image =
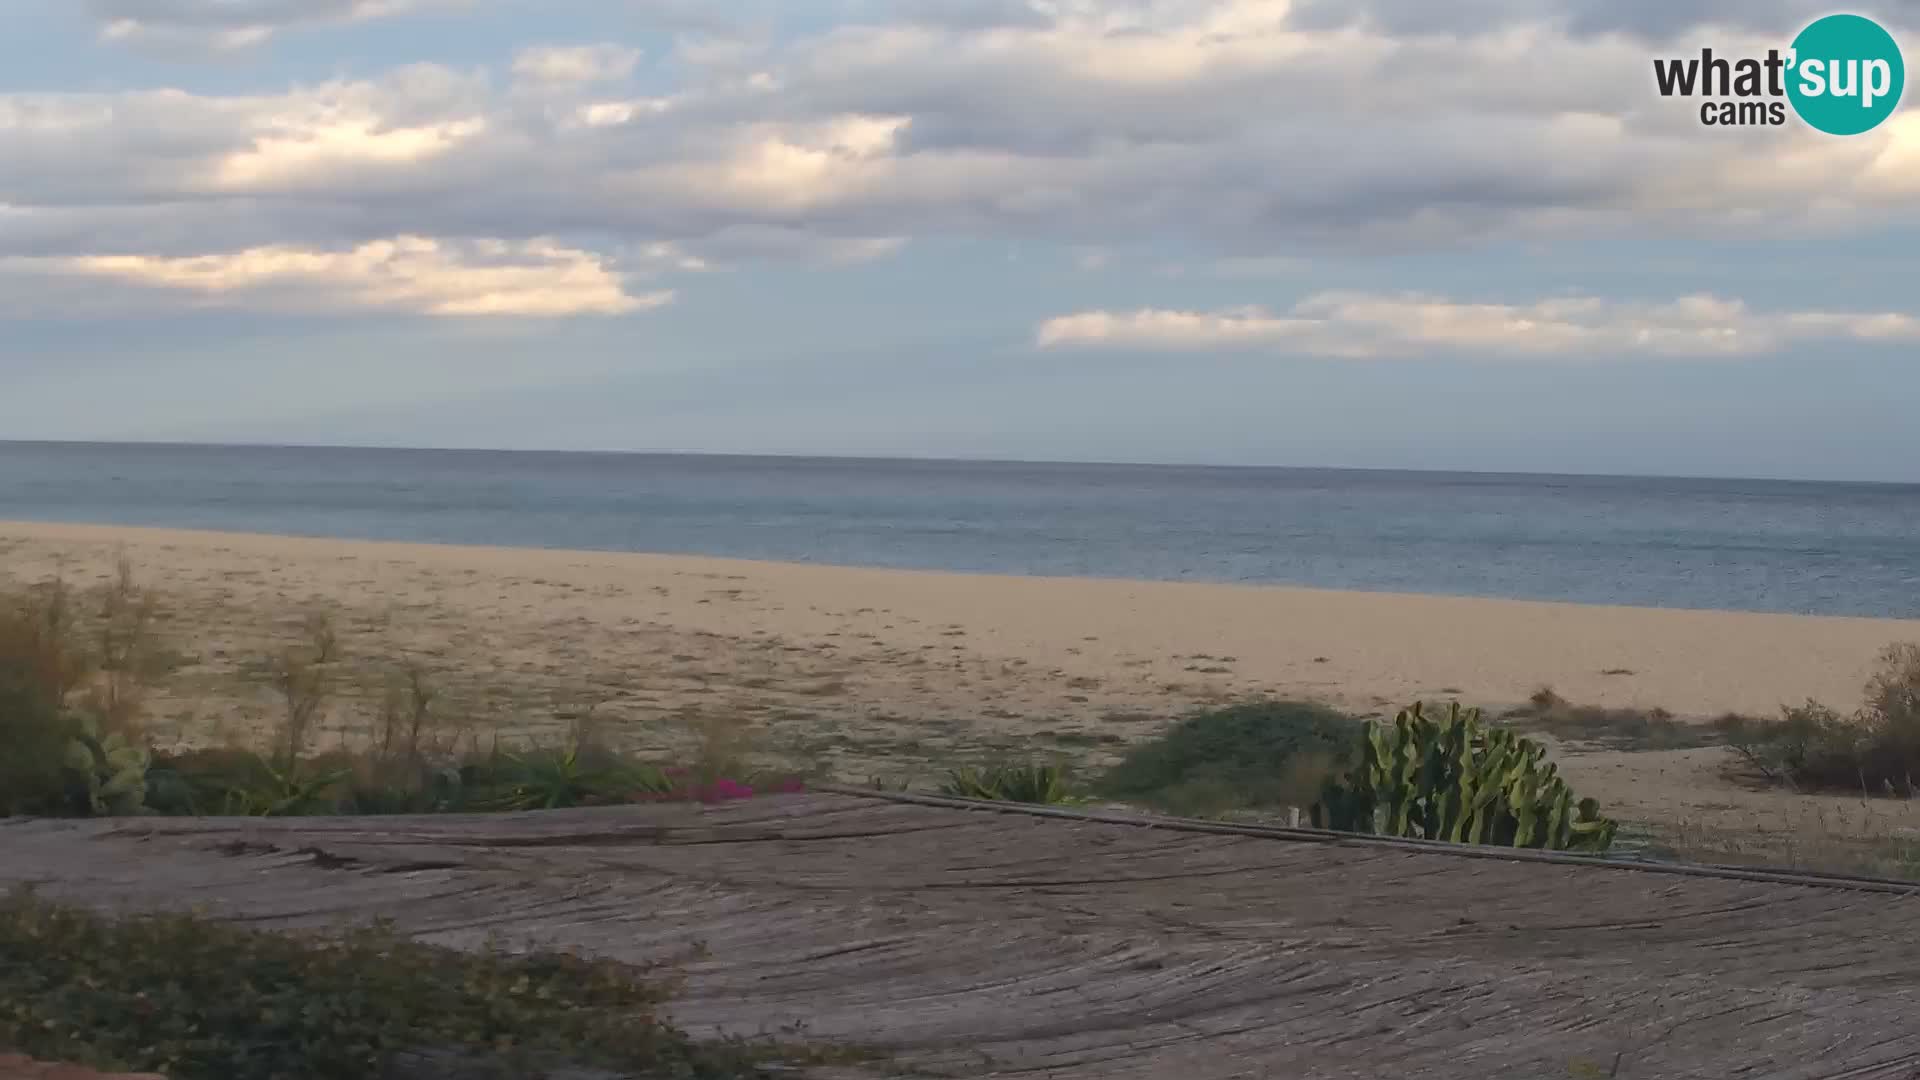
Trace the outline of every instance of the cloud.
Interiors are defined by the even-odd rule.
[[[1329,244],[1400,250],[1502,235],[1562,235],[1665,220],[1696,228],[1805,223],[1812,205],[1859,223],[1894,206],[1911,212],[1920,201],[1920,174],[1885,171],[1876,180],[1862,159],[1916,145],[1920,132],[1897,126],[1850,143],[1795,128],[1704,133],[1692,109],[1653,94],[1647,44],[1615,35],[1577,35],[1551,4],[1530,3],[1505,19],[1427,39],[1368,25],[1304,26],[1277,0],[1055,5],[1049,22],[966,29],[904,21],[851,25],[793,44],[770,68],[784,113],[888,117],[903,121],[880,162],[848,162],[824,177],[834,188],[809,202],[817,217],[912,218],[925,230],[997,228],[1080,243],[1179,233],[1235,255],[1264,255]],[[1782,183],[1759,182],[1783,153],[1806,162]],[[1761,47],[1773,37],[1732,31],[1717,40],[1723,48]],[[739,77],[769,61],[755,54],[714,70]]]
[[[1042,28],[1051,25],[1054,20],[1047,10],[1055,6],[1042,0],[869,0],[865,5],[852,5],[855,10],[867,10],[878,16],[878,21],[966,30],[983,30],[1011,27]]]
[[[1289,18],[1297,26],[1320,28],[1370,26],[1398,35],[1450,35],[1479,32],[1498,26],[1545,20],[1575,36],[1618,34],[1648,41],[1666,41],[1693,29],[1708,27],[1790,35],[1829,9],[1807,4],[1804,0],[1554,0],[1457,0],[1443,5],[1426,0],[1296,0]],[[1888,0],[1877,5],[1876,15],[1911,18],[1920,11],[1920,0]]]
[[[1181,262],[1229,273],[1283,267],[1324,252],[1391,253],[1510,240],[1738,235],[1833,237],[1920,224],[1920,109],[1907,109],[1872,134],[1839,140],[1797,127],[1704,132],[1691,108],[1653,93],[1647,39],[1667,19],[1713,25],[1717,49],[1765,48],[1798,24],[1766,3],[1597,4],[1579,0],[1479,0],[1455,6],[1356,0],[1352,9],[1300,0],[849,0],[774,17],[781,32],[683,35],[630,87],[638,55],[617,41],[537,47],[488,69],[413,63],[369,77],[225,94],[167,88],[0,96],[0,257],[115,254],[180,259],[273,248],[340,252],[413,234],[450,244],[563,237],[572,248],[610,258],[639,244],[668,243],[719,266],[761,259],[853,260],[883,256],[914,240],[962,235],[1113,252],[1177,243]],[[446,0],[89,0],[105,23],[199,35],[257,35],[309,23],[377,20]],[[653,0],[624,10],[669,23],[686,4]]]
[[[280,30],[295,26],[365,21],[408,14],[434,7],[458,6],[468,0],[87,0],[88,11],[101,23],[101,36],[106,40],[167,48],[196,47],[221,51],[247,48],[264,43]]]
[[[600,44],[579,46],[541,46],[524,49],[515,57],[512,70],[517,78],[538,84],[571,85],[621,81],[631,76],[643,55],[640,50],[617,45]]]
[[[735,265],[750,261],[806,262],[845,265],[871,261],[893,255],[906,245],[907,237],[850,237],[823,235],[803,229],[777,226],[742,225],[725,227],[695,242],[696,249],[723,263]]]
[[[103,279],[151,290],[190,295],[209,306],[283,312],[382,311],[446,317],[497,316],[543,317],[624,314],[669,304],[675,295],[667,290],[636,294],[628,291],[623,276],[594,254],[548,242],[477,241],[455,244],[414,236],[401,236],[335,252],[275,245],[216,255],[165,257],[131,254],[93,255],[38,261],[38,265],[21,267],[22,260],[0,260],[0,267],[71,279],[75,289],[91,289],[86,281]]]
[[[1757,312],[1743,302],[1700,293],[1657,304],[1609,300],[1592,296],[1555,297],[1526,304],[1471,303],[1429,295],[1327,292],[1310,296],[1279,315],[1257,306],[1213,311],[1147,309],[1119,312],[1099,310],[1050,318],[1037,330],[1036,341],[1041,348],[1088,347],[1167,350],[1264,349],[1309,355],[1362,358],[1441,352],[1504,357],[1598,356],[1731,357],[1773,352],[1793,342],[1824,340],[1920,343],[1920,320],[1906,314],[1809,311]]]

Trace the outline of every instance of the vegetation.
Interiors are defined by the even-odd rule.
[[[143,697],[169,657],[153,633],[158,607],[124,563],[110,585],[84,596],[58,580],[0,597],[0,747],[0,815],[210,814],[256,816],[512,811],[666,799],[721,801],[799,787],[793,777],[750,775],[739,730],[721,724],[705,728],[690,767],[668,767],[615,752],[597,740],[589,716],[578,718],[562,746],[480,747],[449,735],[432,679],[418,665],[395,665],[368,744],[354,751],[312,752],[313,730],[337,689],[342,651],[330,621],[320,614],[305,617],[298,639],[258,665],[282,712],[265,754],[225,747],[151,753],[140,732]]]
[[[1001,765],[984,768],[963,768],[952,771],[941,790],[942,794],[954,797],[1048,805],[1072,801],[1063,769],[1053,764]]]
[[[1741,719],[1730,715],[1714,726],[1682,721],[1663,708],[1611,708],[1570,703],[1547,687],[1533,694],[1527,705],[1504,714],[1501,721],[1523,730],[1543,732],[1566,741],[1594,744],[1610,749],[1636,751],[1687,749],[1723,744],[1725,728]]]
[[[1245,704],[1199,712],[1183,719],[1162,736],[1136,746],[1094,785],[1098,794],[1188,816],[1215,816],[1232,810],[1311,806],[1327,780],[1348,767],[1357,755],[1361,724],[1353,718],[1319,704],[1280,701]]]
[[[172,1077],[361,1077],[417,1056],[456,1061],[471,1074],[530,1075],[561,1066],[600,1066],[666,1077],[756,1076],[766,1056],[738,1043],[699,1043],[657,1019],[670,980],[660,973],[566,955],[455,952],[410,942],[381,926],[320,938],[261,934],[174,915],[109,922],[21,895],[0,900],[0,1046],[107,1067],[162,1070]],[[250,668],[273,703],[273,734],[253,748],[150,749],[141,731],[145,696],[173,660],[156,638],[157,604],[124,567],[105,586],[81,592],[55,581],[0,596],[0,815],[233,814],[268,816],[518,811],[666,800],[721,801],[800,786],[789,777],[753,775],[743,727],[711,723],[679,762],[640,760],[599,738],[588,709],[554,745],[484,745],[464,730],[429,670],[401,661],[348,677],[341,642],[325,617],[305,618],[292,642]],[[1813,701],[1766,720],[1735,716],[1693,725],[1662,710],[1580,707],[1545,689],[1494,725],[1458,705],[1430,713],[1424,704],[1372,723],[1315,703],[1271,700],[1197,711],[1081,786],[1058,761],[953,769],[938,789],[951,796],[1053,806],[1099,796],[1194,817],[1310,806],[1315,825],[1390,836],[1605,853],[1618,831],[1593,799],[1578,799],[1526,730],[1623,751],[1727,746],[1758,776],[1805,790],[1911,797],[1920,767],[1920,645],[1901,645],[1884,653],[1858,712],[1847,715]],[[1788,822],[1771,834],[1757,817],[1730,815],[1633,839],[1653,852],[1705,861],[1787,861],[1914,876],[1920,850],[1893,825],[1863,840],[1851,822]],[[368,708],[351,750],[314,748],[337,700],[356,693]],[[1830,803],[1868,808],[1862,800],[1780,800],[1831,814]],[[909,783],[875,777],[875,790],[908,790]]]
[[[432,674],[411,661],[384,664],[373,677],[386,679],[370,729],[354,748],[314,752],[315,733],[342,693],[355,693],[369,677],[348,678],[341,641],[324,615],[304,617],[290,643],[251,666],[280,715],[260,751],[207,747],[150,752],[140,730],[145,695],[174,659],[153,631],[164,615],[124,564],[107,584],[81,593],[56,580],[0,596],[0,780],[0,814],[240,814],[269,816],[507,811],[677,799],[719,801],[800,786],[792,778],[752,774],[743,727],[709,723],[689,757],[678,763],[644,760],[614,750],[596,736],[588,709],[556,745],[487,746],[458,728]],[[951,771],[939,790],[964,797],[1055,804],[1095,795],[1195,817],[1315,806],[1326,821],[1373,829],[1366,799],[1386,818],[1378,827],[1395,834],[1598,847],[1606,825],[1591,807],[1582,812],[1535,744],[1469,723],[1466,736],[1411,709],[1415,747],[1381,747],[1382,733],[1401,724],[1367,726],[1349,715],[1312,703],[1273,700],[1189,714],[1080,788],[1058,763],[1003,764]],[[1813,701],[1768,720],[1729,716],[1711,724],[1687,723],[1660,709],[1582,707],[1543,689],[1502,725],[1615,749],[1671,749],[1727,744],[1756,775],[1804,790],[1909,796],[1920,768],[1920,645],[1889,648],[1858,712],[1847,716]],[[1386,775],[1383,754],[1421,754],[1410,795]],[[1498,799],[1473,809],[1496,762],[1507,768]]]
[[[1456,702],[1441,721],[1428,716],[1420,703],[1400,712],[1392,723],[1371,722],[1361,748],[1361,758],[1344,782],[1331,782],[1313,809],[1314,824],[1336,829],[1449,842],[1604,853],[1613,840],[1617,824],[1600,816],[1594,799],[1576,800],[1539,743],[1481,723],[1479,709],[1461,709]]]
[[[0,598],[0,744],[8,751],[0,760],[0,814],[136,812],[142,802],[145,756],[134,727],[144,684],[158,664],[150,629],[155,610],[151,597],[134,584],[130,569],[123,563],[115,580],[96,596],[94,609],[83,625],[80,597],[58,580]]]
[[[72,719],[62,762],[71,784],[75,800],[84,799],[85,810],[92,815],[130,815],[144,812],[150,756],[147,749],[130,741],[124,732],[102,733],[94,716],[82,713]]]
[[[153,812],[192,815],[288,816],[508,812],[654,801],[720,802],[753,796],[758,791],[801,791],[799,779],[776,775],[747,782],[723,777],[711,782],[699,782],[693,770],[662,766],[617,753],[578,736],[560,747],[471,754],[443,765],[426,759],[409,771],[374,753],[322,755],[282,764],[269,757],[233,750],[203,750],[156,755],[147,779],[148,800]]]
[[[1776,720],[1727,719],[1721,722],[1719,730],[1728,743],[1759,776],[1806,791],[1829,791],[1910,797],[1916,794],[1916,777],[1920,777],[1920,643],[1891,645],[1879,658],[1879,666],[1864,687],[1864,705],[1849,716],[1818,702],[1785,708]]]
[[[598,1066],[662,1078],[731,1078],[763,1075],[756,1062],[772,1052],[736,1043],[699,1043],[658,1019],[671,982],[655,972],[566,953],[509,953],[497,944],[473,953],[412,942],[381,925],[322,939],[256,931],[176,914],[112,921],[19,894],[0,900],[0,1044],[34,1056],[107,1068],[158,1071],[176,1080],[356,1080],[383,1075],[410,1056],[462,1063],[465,1075],[534,1076],[559,1065]]]

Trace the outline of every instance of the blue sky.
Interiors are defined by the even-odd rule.
[[[1690,105],[1653,94],[1651,59],[1699,51],[1765,53],[1828,8],[1772,0],[738,0],[11,0],[0,8],[0,437],[1016,457],[1920,480],[1919,108],[1904,107],[1874,133],[1837,139],[1800,127],[1708,130]],[[1918,41],[1920,2],[1855,9]]]

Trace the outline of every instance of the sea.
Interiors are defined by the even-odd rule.
[[[1247,583],[1666,607],[1920,618],[1920,485],[1334,469],[602,453],[0,442],[0,519],[158,526],[362,539],[692,554],[780,561],[989,573]]]

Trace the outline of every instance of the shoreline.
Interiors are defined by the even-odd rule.
[[[1767,713],[1814,697],[1848,709],[1878,650],[1897,640],[1920,640],[1920,620],[1645,607],[1230,583],[964,573],[635,552],[416,543],[106,525],[0,521],[0,564],[45,577],[63,546],[98,575],[122,546],[141,578],[167,594],[191,578],[190,594],[240,563],[248,575],[281,579],[256,602],[338,601],[350,608],[443,606],[442,616],[540,620],[563,607],[580,628],[635,622],[719,638],[813,639],[814,647],[845,654],[851,638],[885,652],[962,652],[1027,669],[1024,680],[1113,680],[1141,668],[1164,685],[1190,682],[1208,697],[1307,696],[1363,710],[1435,695],[1496,707],[1517,704],[1542,685],[1580,703],[1664,708],[1693,718],[1734,711]],[[689,596],[686,586],[715,579],[731,584]],[[477,596],[476,582],[493,582],[493,597]]]
[[[0,518],[0,543],[12,536],[38,538],[68,537],[90,543],[102,541],[102,534],[127,533],[153,540],[187,537],[233,541],[283,541],[299,544],[342,544],[375,548],[510,554],[534,554],[617,559],[672,560],[750,569],[844,571],[867,574],[976,579],[998,582],[1094,583],[1112,586],[1170,586],[1201,589],[1257,590],[1327,597],[1377,597],[1397,600],[1477,602],[1600,611],[1677,613],[1905,625],[1920,636],[1920,618],[1799,612],[1758,609],[1639,605],[1464,593],[1424,592],[1320,586],[1283,582],[1039,574],[797,560],[767,559],[673,551],[411,540],[171,526]]]

